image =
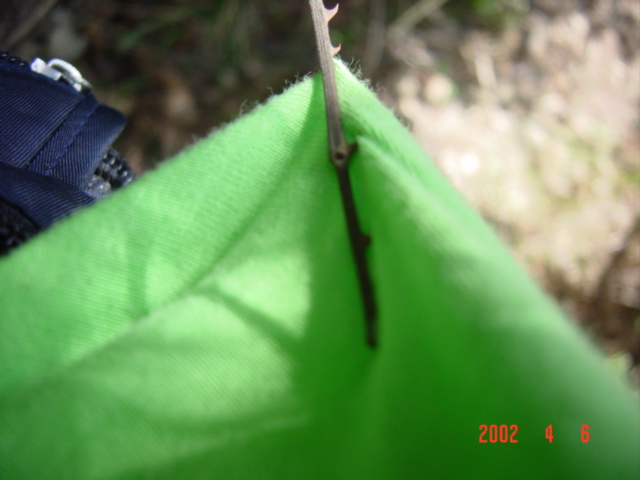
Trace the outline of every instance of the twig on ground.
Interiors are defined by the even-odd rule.
[[[11,49],[26,37],[44,18],[55,6],[58,2],[58,0],[45,0],[36,8],[30,16],[25,19],[22,23],[8,38],[6,44],[6,50]]]
[[[386,0],[371,0],[370,17],[366,44],[362,62],[362,69],[365,77],[371,77],[378,68],[384,51],[385,41],[385,34]]]
[[[423,0],[408,9],[397,19],[392,23],[388,30],[388,35],[390,40],[397,40],[406,35],[408,31],[447,2],[449,0]]]

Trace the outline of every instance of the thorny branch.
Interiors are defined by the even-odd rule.
[[[376,319],[376,308],[373,287],[365,255],[365,250],[370,240],[362,232],[360,228],[354,201],[352,189],[348,172],[348,165],[350,157],[357,146],[348,144],[342,129],[334,70],[333,57],[340,50],[340,46],[333,48],[329,36],[328,23],[338,11],[338,4],[332,9],[325,9],[322,0],[309,0],[311,9],[320,65],[322,73],[328,128],[330,161],[336,169],[339,183],[352,251],[355,261],[364,311],[367,343],[374,348],[377,344]]]

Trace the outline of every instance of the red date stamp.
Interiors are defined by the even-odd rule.
[[[515,437],[518,431],[518,425],[513,425],[509,426],[505,425],[480,425],[480,443],[487,443],[487,439],[484,438],[488,431],[488,442],[492,443],[496,443],[499,441],[501,443],[518,443],[518,441]]]
[[[479,443],[519,443],[515,435],[518,433],[518,425],[504,425],[480,425]],[[590,439],[590,429],[589,425],[582,425],[580,432],[580,439],[582,443],[589,443]],[[545,430],[545,438],[552,444],[554,437],[553,432],[553,425],[549,425]]]

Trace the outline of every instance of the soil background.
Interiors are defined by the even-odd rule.
[[[334,44],[342,44],[341,57],[368,79],[381,100],[408,126],[419,143],[466,198],[494,228],[535,279],[604,350],[616,372],[640,386],[640,31],[640,1],[624,0],[344,0],[330,27]],[[3,0],[0,6],[0,47],[30,61],[34,57],[61,58],[74,64],[92,84],[97,98],[128,115],[128,125],[115,146],[141,174],[318,68],[308,1],[206,0],[177,1]]]

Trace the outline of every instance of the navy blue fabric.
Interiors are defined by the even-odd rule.
[[[51,176],[78,187],[83,188],[89,181],[93,173],[121,130],[124,124],[124,116],[120,113],[113,109],[97,103],[93,95],[89,94],[81,101],[54,133],[46,144],[31,161],[27,168],[47,176]]]
[[[35,78],[36,74],[29,70],[28,65],[21,70],[15,70],[14,63],[0,62],[0,163],[23,167],[46,145],[52,132],[58,128],[82,99],[69,85],[59,85],[45,77],[41,79]]]
[[[54,222],[64,217],[76,208],[93,203],[95,199],[77,188],[54,178],[41,175],[37,173],[0,163],[0,199],[18,208],[41,229],[48,227]]]
[[[126,120],[120,112],[99,103],[89,90],[76,91],[71,84],[63,80],[54,80],[44,75],[32,71],[28,64],[4,52],[0,52],[0,200],[19,209],[40,228],[45,228],[80,206],[87,205],[96,200],[96,189],[89,188],[94,174],[123,128]]]

